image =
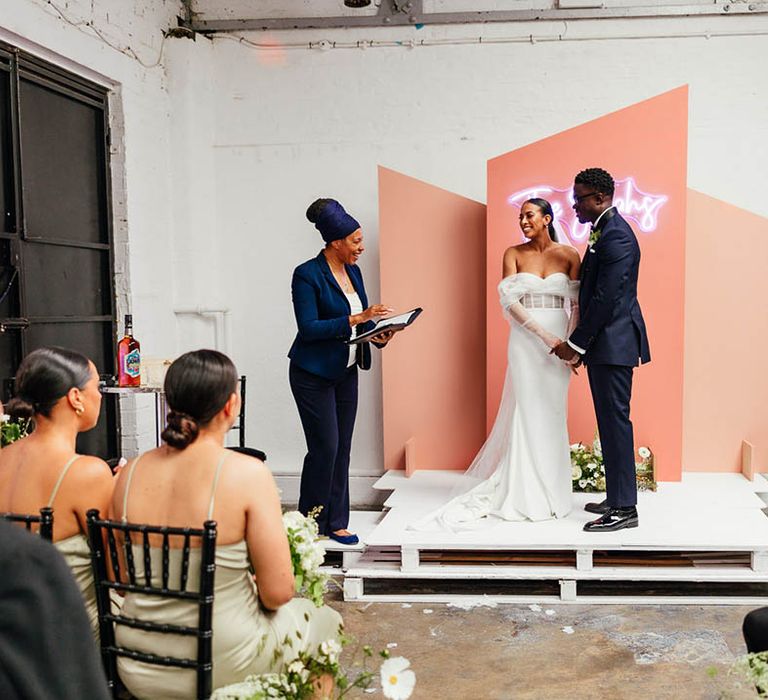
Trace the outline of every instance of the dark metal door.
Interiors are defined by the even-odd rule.
[[[0,336],[0,374],[12,378],[23,355],[46,344],[76,349],[92,359],[100,373],[114,374],[115,338],[112,247],[109,191],[107,97],[104,89],[24,53],[0,46],[0,204],[4,213],[0,255],[0,294],[7,289],[5,300],[0,296],[0,324],[6,329]],[[99,426],[79,439],[78,450],[107,458],[117,454],[117,419],[115,398],[105,396]]]

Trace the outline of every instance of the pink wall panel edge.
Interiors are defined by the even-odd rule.
[[[683,430],[683,458],[685,471],[741,472],[741,441],[746,440],[754,444],[756,470],[768,471],[768,372],[763,350],[768,344],[768,315],[765,311],[767,289],[765,263],[768,258],[768,219],[689,189],[688,194],[688,228],[686,288],[684,413]]]
[[[405,468],[405,444],[410,440],[411,469],[466,469],[485,438],[485,318],[484,314],[486,205],[379,166],[379,182],[381,301],[401,312],[420,305],[425,310],[413,326],[400,333],[382,353],[384,464],[386,470]]]

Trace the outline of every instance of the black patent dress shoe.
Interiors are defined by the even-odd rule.
[[[585,505],[584,510],[588,512],[600,515],[606,513],[610,510],[610,506],[608,504],[607,499],[605,499],[599,503],[590,502]]]
[[[599,518],[586,524],[583,529],[588,532],[613,532],[621,529],[638,527],[639,523],[639,517],[635,506],[628,508],[612,508]]]

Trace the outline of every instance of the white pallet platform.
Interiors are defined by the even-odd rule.
[[[762,586],[768,583],[768,518],[763,511],[768,497],[768,481],[762,475],[750,482],[738,474],[686,473],[680,483],[660,483],[658,492],[639,494],[640,528],[597,534],[583,532],[583,524],[594,517],[583,510],[585,502],[602,499],[603,494],[574,494],[574,509],[567,518],[536,523],[499,521],[476,530],[423,532],[409,529],[409,525],[447,500],[461,473],[441,471],[421,471],[408,478],[401,472],[387,472],[374,487],[394,490],[384,505],[390,509],[363,537],[364,550],[345,562],[345,600],[448,600],[457,596],[439,590],[441,581],[559,582],[561,595],[551,598],[560,602],[715,603],[768,603],[768,585],[762,595]],[[642,596],[578,595],[579,582],[596,582],[611,585],[648,582],[650,589],[661,584],[761,584],[760,595],[669,595]],[[382,582],[399,580],[430,581],[434,594],[366,594],[364,582]],[[674,556],[698,560],[695,566],[662,566],[635,560],[631,565],[612,566],[603,559],[605,553],[633,557],[640,553]],[[511,552],[551,554],[558,551],[573,560],[573,565],[534,564],[502,560]],[[448,555],[469,552],[469,561],[445,563],[422,560],[438,554]],[[542,596],[499,595],[493,600],[545,600]],[[475,553],[499,554],[499,562],[472,561]],[[722,562],[714,564],[706,553],[722,553]]]
[[[345,570],[353,566],[360,558],[366,549],[365,540],[376,527],[384,516],[382,511],[350,511],[349,530],[358,535],[360,542],[355,545],[345,545],[330,539],[325,538],[320,541],[326,552],[340,552],[342,556],[342,569]]]

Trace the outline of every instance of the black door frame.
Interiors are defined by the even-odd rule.
[[[50,245],[72,247],[104,252],[108,254],[108,279],[109,315],[97,316],[85,316],[79,315],[35,317],[33,323],[69,323],[88,322],[109,323],[111,347],[105,349],[111,365],[101,368],[102,372],[114,375],[117,337],[115,282],[113,199],[112,195],[109,108],[109,93],[108,89],[4,42],[0,41],[0,71],[9,73],[11,110],[10,121],[14,213],[7,231],[4,223],[0,224],[0,239],[9,240],[12,263],[18,271],[15,282],[17,286],[19,319],[27,318],[28,303],[26,285],[23,278],[25,245]],[[21,110],[20,87],[22,79],[38,85],[100,110],[102,115],[103,161],[99,163],[102,173],[100,185],[104,198],[104,241],[96,243],[30,236],[27,228],[24,207],[25,197],[22,156],[21,125],[23,117]],[[112,396],[104,396],[113,405],[107,411],[106,419],[113,429],[109,440],[110,448],[116,455],[120,448],[120,416],[116,399]],[[16,334],[18,359],[23,358],[30,350],[24,331],[8,331],[3,335]]]

